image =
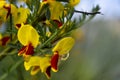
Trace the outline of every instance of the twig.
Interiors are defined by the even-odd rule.
[[[100,12],[86,12],[82,11],[74,10],[74,12],[79,13],[81,13],[87,15],[92,15],[99,14],[104,15]]]

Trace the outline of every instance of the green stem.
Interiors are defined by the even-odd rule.
[[[44,46],[55,38],[58,32],[57,30],[52,36],[39,47],[39,49],[43,48]]]
[[[13,65],[8,72],[4,73],[1,77],[0,75],[0,80],[4,80],[9,74],[10,73],[16,69],[23,61],[23,59],[20,59],[20,60],[16,62],[17,63]]]
[[[40,45],[36,48],[36,52],[43,53],[41,50],[43,49],[41,48],[44,48],[48,43],[52,42],[52,40],[56,38],[56,37],[59,32],[59,30],[57,31],[46,41],[44,43]]]
[[[40,10],[39,12],[38,10],[38,14],[34,17],[36,18],[31,22],[31,25],[35,27],[38,23],[45,20],[46,19],[45,15],[46,11],[46,7],[48,6],[44,5],[43,6]]]
[[[11,30],[10,37],[11,42],[12,40],[12,14],[10,14],[10,32]]]
[[[0,61],[3,57],[4,59],[4,57],[7,53],[6,52],[11,48],[9,47],[5,48],[0,54]]]
[[[12,50],[11,52],[9,52],[8,56],[15,55],[13,54],[17,53],[17,50],[16,49]]]

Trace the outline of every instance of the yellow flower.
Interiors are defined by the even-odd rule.
[[[6,21],[10,15],[11,14],[15,14],[17,10],[17,9],[13,4],[9,4],[5,2],[7,1],[0,1],[0,24],[4,23],[2,22],[6,22]]]
[[[23,55],[25,57],[28,55],[32,55],[34,53],[33,48],[34,50],[35,46],[36,48],[39,43],[39,35],[36,30],[37,29],[35,29],[30,25],[25,25],[21,24],[23,25],[19,28],[17,36],[18,36],[18,38],[19,42],[23,45],[22,50],[21,48],[18,54],[19,55]]]
[[[37,74],[40,70],[43,74],[44,72],[48,79],[49,77],[50,79],[50,69],[51,71],[50,62],[50,57],[47,56],[43,57],[37,56],[33,56],[33,58],[32,56],[28,62],[24,62],[24,66],[26,70],[30,70],[31,66],[32,67],[31,71],[31,75],[34,75]]]
[[[64,9],[64,8],[63,4],[57,1],[53,1],[49,3],[50,5],[51,18],[53,20],[60,20],[58,19],[62,16]]]
[[[8,17],[10,13],[10,5],[5,2],[7,1],[0,1],[0,25],[7,20]]]
[[[55,0],[43,0],[42,5],[46,4],[47,2],[49,5],[50,12],[51,16],[50,14],[50,19],[54,21],[52,22],[55,22],[59,28],[60,27],[62,26],[62,21],[61,23],[59,18],[62,17],[64,11],[64,13],[66,13],[64,9],[64,8],[63,4]],[[48,21],[50,20],[46,20],[45,23],[50,26],[51,26],[50,22]],[[52,26],[53,26],[53,25],[52,24]]]
[[[59,20],[59,19],[62,15],[64,11],[64,7],[63,4],[55,0],[43,0],[42,5],[46,4],[47,2],[49,4],[49,8],[51,13],[51,19],[54,20]],[[41,5],[41,7],[42,7],[42,6]]]
[[[69,53],[69,52],[73,46],[74,44],[74,39],[71,37],[67,37],[62,39],[61,39],[52,50],[54,53],[51,60],[51,67],[54,72],[57,72],[58,68],[57,66],[58,64],[59,57],[68,53]]]
[[[71,6],[77,6],[75,5],[79,4],[80,0],[69,0],[70,7]]]
[[[21,27],[21,23],[26,23],[26,19],[27,20],[29,13],[30,15],[30,10],[27,8],[25,8],[21,7],[17,9],[13,9],[17,11],[12,14],[13,16],[14,26],[15,24],[16,28],[20,28]]]

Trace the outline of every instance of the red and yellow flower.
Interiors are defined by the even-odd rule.
[[[50,57],[48,56],[43,57],[37,56],[32,56],[28,62],[24,62],[24,66],[26,70],[30,70],[30,68],[32,68],[31,71],[31,75],[34,75],[37,74],[40,70],[43,74],[44,72],[47,77],[49,79],[51,75],[50,74],[51,67],[50,64],[51,66],[50,61]]]
[[[24,8],[19,8],[17,9],[15,5],[11,4],[9,4],[5,1],[0,1],[0,24],[4,23],[2,22],[6,22],[6,21],[10,15],[11,13],[14,21],[14,24],[19,25],[17,24],[25,23],[25,22],[27,18],[27,14],[29,14],[29,13],[28,9]],[[22,14],[22,15],[21,16],[21,14]]]
[[[7,19],[10,14],[10,4],[6,3],[6,1],[0,1],[0,26],[4,21],[5,23]]]
[[[55,0],[43,0],[42,5],[47,4],[45,3],[49,4],[50,13],[51,15],[50,14],[50,19],[54,21],[52,22],[55,22],[58,26],[59,27],[63,26],[62,25],[62,22],[60,22],[60,17],[62,17],[64,11],[65,14],[65,12],[64,7],[62,3]],[[49,25],[50,25],[49,19],[48,21],[47,19],[45,23]]]
[[[73,46],[74,44],[74,39],[71,37],[68,37],[61,39],[52,50],[54,54],[53,55],[51,61],[51,69],[55,72],[59,71],[58,70],[58,62],[61,56],[69,53],[69,52]]]
[[[30,25],[25,25],[21,24],[23,25],[19,28],[17,36],[18,36],[18,38],[19,42],[24,46],[19,50],[18,55],[23,55],[23,57],[25,57],[26,60],[27,58],[28,57],[32,55],[33,55],[34,51],[34,47],[35,49],[39,43],[39,35],[36,30],[37,29],[35,29]]]

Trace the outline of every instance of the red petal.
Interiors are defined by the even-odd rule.
[[[9,40],[11,38],[9,36],[5,36],[7,37],[3,37],[1,40],[2,42],[2,46],[5,46]]]
[[[51,62],[51,66],[53,71],[56,72],[57,72],[58,68],[58,63],[59,55],[57,51],[52,57]]]
[[[28,46],[24,46],[19,50],[18,55],[24,54],[27,55],[32,55],[34,53],[34,49],[32,45],[30,43]]]
[[[51,66],[49,66],[46,70],[45,75],[46,73],[47,78],[50,79],[51,75],[50,70],[51,72]]]
[[[28,48],[26,52],[26,55],[30,55],[34,54],[34,47],[30,44],[29,43]]]
[[[20,55],[26,52],[26,47],[28,46],[24,46],[19,50],[18,55]]]
[[[57,20],[52,20],[59,26],[57,27],[61,27],[62,26],[62,22],[61,22]]]
[[[11,12],[11,5],[7,6],[3,6],[3,8],[5,8],[8,12],[6,16],[6,20],[7,19]]]
[[[17,28],[19,29],[21,26],[21,24],[16,24]]]

